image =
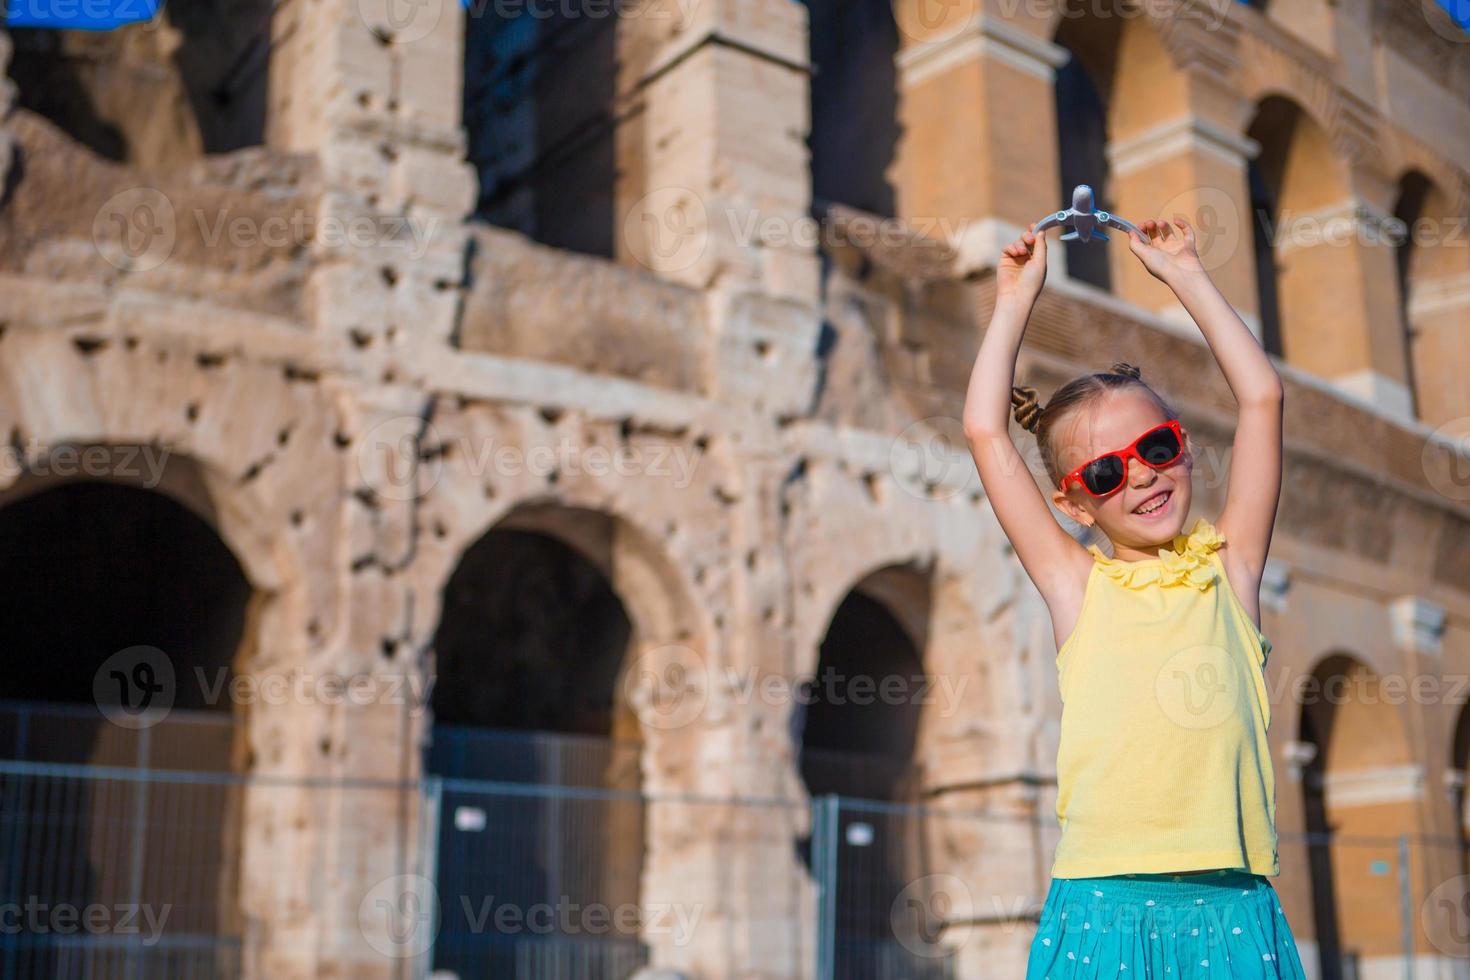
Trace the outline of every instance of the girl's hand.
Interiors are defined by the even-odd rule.
[[[1027,230],[1021,237],[1004,248],[996,270],[997,284],[997,301],[1016,301],[1029,306],[1035,302],[1045,281],[1047,261],[1047,247],[1045,235],[1036,235],[1033,230]]]
[[[1176,214],[1173,219],[1178,231],[1168,222],[1149,219],[1138,225],[1146,238],[1129,233],[1129,247],[1153,276],[1168,284],[1177,275],[1204,271],[1197,252],[1195,232],[1185,216]]]

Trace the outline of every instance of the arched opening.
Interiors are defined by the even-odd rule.
[[[921,656],[914,640],[885,605],[856,589],[846,596],[834,614],[819,652],[818,669],[804,698],[800,766],[804,783],[813,796],[833,794],[861,799],[897,801],[913,800],[917,791],[913,761],[918,734],[920,699],[910,695],[923,675]],[[870,681],[875,688],[887,680],[898,694],[854,693],[852,687],[866,688]]]
[[[2,757],[47,762],[219,771],[230,769],[229,683],[245,630],[251,588],[233,554],[204,519],[166,494],[117,483],[90,481],[61,482],[38,489],[24,482],[0,499],[0,552],[9,557],[0,570],[0,617],[7,623],[5,709],[7,737],[0,740]],[[131,729],[112,722],[97,709],[144,696],[131,667],[144,661],[158,667],[160,657],[168,662],[153,674],[170,709],[159,723]],[[188,722],[188,735],[171,736]]]
[[[263,144],[265,130],[272,3],[266,0],[221,5],[200,0],[170,0],[151,23],[137,23],[106,31],[15,28],[9,34],[14,47],[8,72],[18,88],[17,104],[48,119],[102,157],[144,168],[176,166],[207,155]]]
[[[1400,179],[1394,212],[1400,307],[1407,375],[1415,416],[1431,426],[1441,426],[1470,412],[1470,397],[1460,379],[1463,326],[1469,306],[1464,285],[1470,278],[1470,250],[1464,241],[1465,219],[1454,207],[1441,186],[1419,171],[1410,171]]]
[[[1308,838],[1306,845],[1313,899],[1313,923],[1323,980],[1355,977],[1390,967],[1402,953],[1398,918],[1382,914],[1398,900],[1398,832],[1414,822],[1420,782],[1414,775],[1413,761],[1393,697],[1380,689],[1380,677],[1358,659],[1341,653],[1322,660],[1304,688],[1300,740],[1313,748],[1303,775],[1304,813]]]
[[[810,84],[811,116],[810,138],[813,208],[818,217],[832,204],[842,204],[886,218],[896,214],[896,193],[889,177],[899,137],[896,59],[900,43],[891,0],[805,0],[809,19],[810,54],[813,70]]]
[[[1418,388],[1415,369],[1417,332],[1413,320],[1412,294],[1415,286],[1421,281],[1425,263],[1423,249],[1416,249],[1416,229],[1425,213],[1425,205],[1432,186],[1427,177],[1417,172],[1410,172],[1401,179],[1394,207],[1395,227],[1400,233],[1394,242],[1406,367],[1408,372],[1408,385],[1413,413],[1416,418],[1420,416]]]
[[[618,17],[612,8],[597,17],[569,7],[492,4],[465,20],[463,118],[468,140],[468,157],[480,177],[476,216],[492,224],[516,230],[543,244],[607,258],[615,257],[615,185],[617,162]]]
[[[1115,205],[1108,155],[1110,133],[1109,110],[1116,71],[1122,21],[1116,16],[1089,17],[1069,7],[1062,17],[1054,41],[1072,55],[1057,71],[1055,79],[1056,115],[1060,181],[1058,202],[1069,206],[1074,186],[1085,183],[1093,187],[1096,209],[1111,210]],[[1113,282],[1108,249],[1096,243],[1064,242],[1068,276],[1111,291]]]
[[[1265,352],[1284,357],[1282,341],[1274,231],[1277,227],[1279,211],[1277,204],[1276,190],[1268,179],[1261,159],[1257,157],[1248,163],[1248,182],[1252,217],[1252,238],[1254,251],[1258,306],[1262,330],[1262,344]]]
[[[1329,378],[1341,372],[1336,361],[1344,349],[1352,350],[1334,330],[1350,330],[1363,315],[1364,299],[1352,280],[1358,267],[1356,254],[1338,240],[1338,225],[1357,222],[1350,185],[1328,135],[1298,105],[1282,97],[1272,96],[1261,101],[1247,135],[1261,147],[1249,170],[1257,277],[1257,296],[1266,350]]]
[[[1452,812],[1454,823],[1454,833],[1460,844],[1460,863],[1463,873],[1470,874],[1470,830],[1467,826],[1470,816],[1467,812],[1467,784],[1470,780],[1470,706],[1464,706],[1460,710],[1455,728],[1451,753],[1452,778],[1450,782]]]
[[[222,780],[154,780],[144,771],[177,770],[228,772],[238,762],[230,685],[249,630],[251,587],[235,558],[207,520],[168,494],[121,483],[26,476],[0,498],[0,616],[6,624],[4,703],[0,703],[0,759],[54,765],[46,770],[7,769],[0,781],[0,807],[6,830],[0,841],[0,901],[38,900],[54,906],[170,908],[165,931],[156,944],[138,946],[25,930],[0,937],[0,972],[16,976],[209,974],[234,976],[239,966],[239,787]],[[187,461],[171,461],[163,478],[166,486],[197,481],[197,472]],[[58,472],[67,464],[108,449],[93,446],[69,458],[58,450],[48,462]],[[112,463],[134,456],[115,452]],[[138,775],[103,775],[133,769]]]
[[[610,567],[588,542],[610,541],[617,531],[610,517],[582,512],[552,511],[529,523],[510,518],[467,549],[444,589],[440,624],[435,636],[434,720],[426,767],[431,774],[454,779],[524,784],[526,791],[512,794],[468,786],[446,789],[441,806],[439,893],[492,897],[495,905],[516,908],[637,908],[645,853],[645,807],[636,794],[641,789],[639,728],[622,696],[624,663],[637,631],[609,576]],[[523,975],[536,964],[560,964],[573,975],[623,976],[648,960],[637,926],[621,918],[604,930],[486,930],[480,917],[488,910],[445,907],[433,965],[466,978]]]
[[[922,784],[915,758],[927,688],[922,652],[926,645],[930,601],[926,579],[910,568],[888,567],[868,576],[843,598],[832,617],[819,650],[817,669],[799,702],[800,772],[809,794],[835,810],[834,873],[836,882],[835,971],[838,976],[867,980],[893,975],[939,977],[950,966],[941,949],[928,958],[914,953],[915,942],[937,942],[937,932],[924,922],[903,942],[897,941],[894,905],[906,888],[923,875],[928,849],[926,823],[911,809],[892,805],[918,802]]]

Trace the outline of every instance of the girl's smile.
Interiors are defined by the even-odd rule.
[[[1150,494],[1143,502],[1133,509],[1132,513],[1146,520],[1153,521],[1163,519],[1171,509],[1173,494],[1172,488],[1166,488]]]

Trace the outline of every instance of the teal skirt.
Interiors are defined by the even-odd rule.
[[[1194,875],[1134,874],[1052,880],[1030,950],[1026,980],[1076,980],[1125,977],[1141,980],[1188,980],[1195,978],[1246,980],[1306,980],[1295,942],[1277,895],[1268,878],[1233,869]]]

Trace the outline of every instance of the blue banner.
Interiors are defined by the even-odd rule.
[[[125,24],[151,20],[158,10],[162,0],[5,0],[5,27],[10,28],[58,28],[101,31],[114,29]]]

